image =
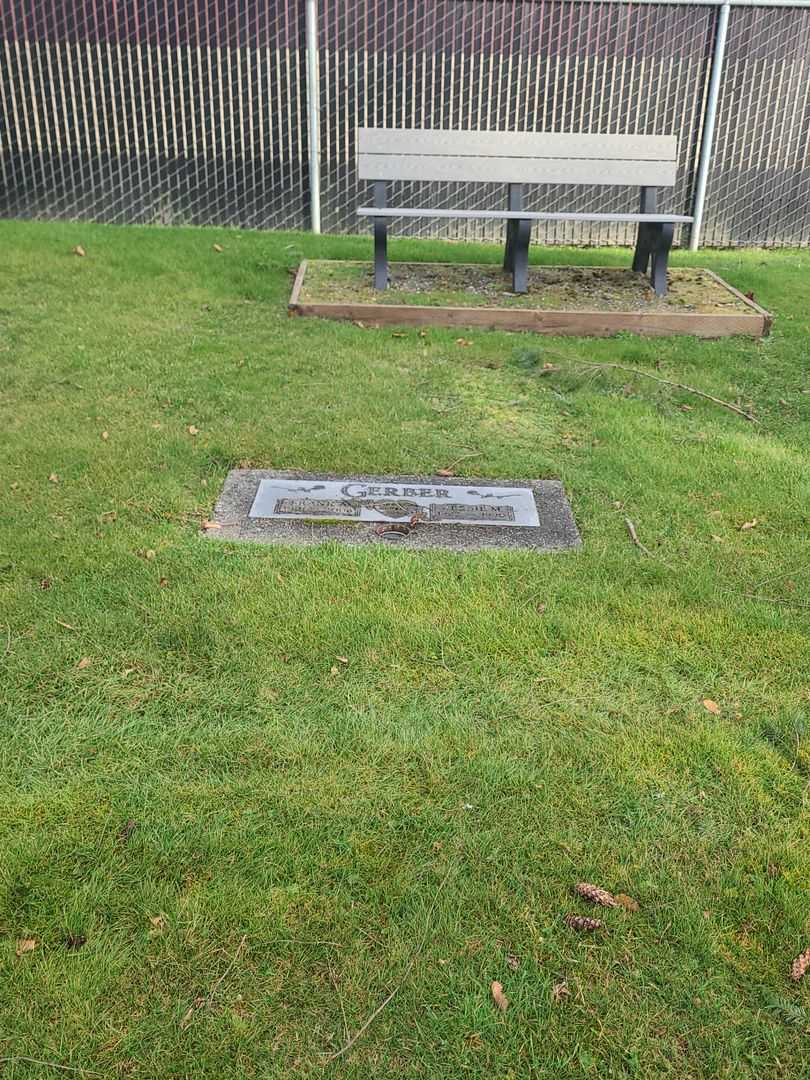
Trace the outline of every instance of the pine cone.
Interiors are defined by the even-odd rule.
[[[564,920],[569,927],[575,930],[592,932],[604,928],[604,924],[601,920],[585,916],[573,914],[567,914]]]
[[[583,882],[580,882],[575,885],[574,890],[577,894],[593,903],[607,907],[616,907],[617,903],[613,896],[607,891],[595,885]]]
[[[793,963],[791,969],[791,979],[798,982],[810,969],[810,947],[797,956]]]

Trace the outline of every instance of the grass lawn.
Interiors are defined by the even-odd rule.
[[[775,332],[765,341],[619,338],[599,341],[436,330],[400,334],[285,316],[292,269],[302,257],[367,258],[368,239],[2,222],[0,357],[2,408],[0,579],[0,1075],[13,1079],[75,1075],[174,1077],[688,1078],[809,1076],[810,984],[789,981],[790,960],[810,943],[810,639],[810,252],[676,253],[675,266],[706,265],[775,313]],[[406,552],[392,547],[300,549],[214,543],[199,534],[227,470],[235,465],[345,472],[425,474],[458,461],[459,475],[563,479],[584,538],[576,554]],[[708,401],[624,372],[583,370],[580,360],[631,365],[755,409],[758,425]],[[393,259],[498,261],[496,248],[393,241]],[[592,909],[570,894],[579,879],[634,897],[640,911]],[[627,264],[628,252],[534,250],[534,261]],[[580,935],[562,921],[566,912],[604,914],[607,933]],[[512,1004],[501,1013],[490,1000],[490,982],[500,980]],[[631,544],[626,516],[651,555]],[[396,990],[349,1050],[337,1055]]]

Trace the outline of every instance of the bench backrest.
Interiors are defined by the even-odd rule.
[[[672,186],[676,178],[677,137],[670,136],[442,130],[360,128],[358,135],[358,177],[368,180],[439,181],[512,183]]]

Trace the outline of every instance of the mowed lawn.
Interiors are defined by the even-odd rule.
[[[0,649],[0,1076],[16,1079],[51,1076],[265,1078],[309,1076],[466,1078],[807,1077],[810,983],[789,980],[791,959],[810,944],[810,544],[810,252],[676,253],[674,265],[708,265],[776,313],[774,333],[766,341],[620,338],[597,341],[469,331],[380,331],[286,316],[292,270],[302,256],[367,258],[367,238],[5,222],[1,224]],[[303,549],[225,544],[201,533],[228,468],[244,466],[373,473],[431,473],[454,464],[458,475],[563,479],[585,543],[573,554],[411,552],[393,547]],[[394,241],[394,259],[499,260],[497,247]],[[628,364],[754,410],[758,425],[706,400],[626,372],[585,369],[581,362]],[[594,909],[570,892],[582,879],[636,899],[639,911]],[[627,264],[628,252],[535,250],[535,261]],[[567,912],[602,916],[607,930],[588,936],[564,924]],[[511,1004],[499,1012],[489,993],[498,980]],[[651,555],[631,543],[626,517]]]

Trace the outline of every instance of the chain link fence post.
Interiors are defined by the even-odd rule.
[[[305,19],[307,94],[308,165],[310,196],[310,223],[312,232],[318,235],[321,231],[320,156],[320,142],[321,138],[320,123],[319,55],[318,38],[318,19],[317,0],[306,0]]]
[[[695,190],[693,213],[694,220],[691,227],[689,247],[690,251],[698,251],[703,220],[708,177],[711,164],[718,103],[721,88],[730,13],[730,3],[723,3],[719,10],[712,62],[710,82],[703,128]]]

